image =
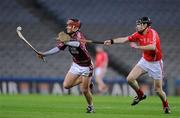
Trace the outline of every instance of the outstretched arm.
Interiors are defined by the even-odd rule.
[[[128,42],[128,37],[121,37],[113,39],[109,40],[107,40],[103,43],[106,45],[110,45],[114,44],[118,43],[116,44],[120,43],[124,43]]]
[[[57,47],[55,47],[45,52],[38,52],[38,56],[37,54],[38,58],[43,59],[43,57],[55,54],[59,52],[61,50]]]
[[[57,47],[55,47],[47,51],[42,53],[44,56],[47,56],[55,54],[59,52],[61,50]]]
[[[45,52],[38,52],[38,57],[40,58],[51,55],[58,53],[60,50],[57,46]],[[75,41],[69,41],[64,44],[66,45],[75,47],[79,47],[80,43],[81,42]]]
[[[112,39],[113,43],[124,43],[128,42],[128,37],[118,37],[120,38]]]

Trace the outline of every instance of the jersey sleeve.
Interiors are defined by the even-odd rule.
[[[156,39],[159,38],[158,34],[156,34],[158,33],[153,30],[152,31],[152,34],[148,40],[147,39],[149,45],[150,44],[156,44]]]
[[[138,33],[136,31],[135,33],[129,36],[128,37],[129,42],[137,42],[139,38],[138,37]]]

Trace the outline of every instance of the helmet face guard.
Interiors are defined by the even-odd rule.
[[[149,17],[143,17],[139,19],[136,21],[136,24],[147,24],[149,27],[152,23]]]
[[[74,26],[80,29],[81,25],[81,24],[80,20],[76,19],[70,19],[67,21],[67,25],[69,25]]]
[[[76,19],[68,19],[66,23],[67,27],[66,26],[66,31],[65,32],[70,35],[74,34],[75,32],[79,31],[80,27],[81,27],[81,23],[80,20]],[[74,28],[75,28],[75,29],[74,30]]]

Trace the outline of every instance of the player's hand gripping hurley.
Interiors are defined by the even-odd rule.
[[[40,52],[36,50],[25,38],[22,34],[21,31],[22,29],[19,25],[16,30],[17,33],[21,40],[22,39],[34,52],[38,55],[39,59],[40,57],[45,63],[46,61],[44,57],[41,53],[38,53]]]

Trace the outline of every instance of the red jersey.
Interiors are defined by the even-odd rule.
[[[96,64],[95,62],[96,67],[104,67],[105,65],[105,63],[106,65],[108,61],[108,57],[106,52],[102,51],[103,52],[98,52],[96,55],[96,59],[95,60]]]
[[[69,51],[73,57],[73,61],[77,64],[81,66],[90,66],[92,65],[91,60],[90,54],[88,52],[86,48],[85,43],[80,42],[80,46],[78,47],[68,46],[63,43],[59,43],[58,46],[59,49],[62,50],[64,50],[67,46],[69,49]],[[84,33],[82,33],[79,31],[76,32],[76,33],[71,36],[71,41],[86,40],[86,39],[83,34]]]
[[[130,36],[128,38],[129,41],[132,42],[136,42],[141,46],[145,46],[150,44],[154,44],[156,45],[156,49],[154,50],[145,50],[143,51],[143,55],[144,59],[151,62],[154,61],[158,61],[162,59],[162,53],[160,43],[160,39],[157,32],[153,29],[152,28],[148,28],[147,31],[147,33],[145,34],[140,34],[137,32],[136,32]]]

